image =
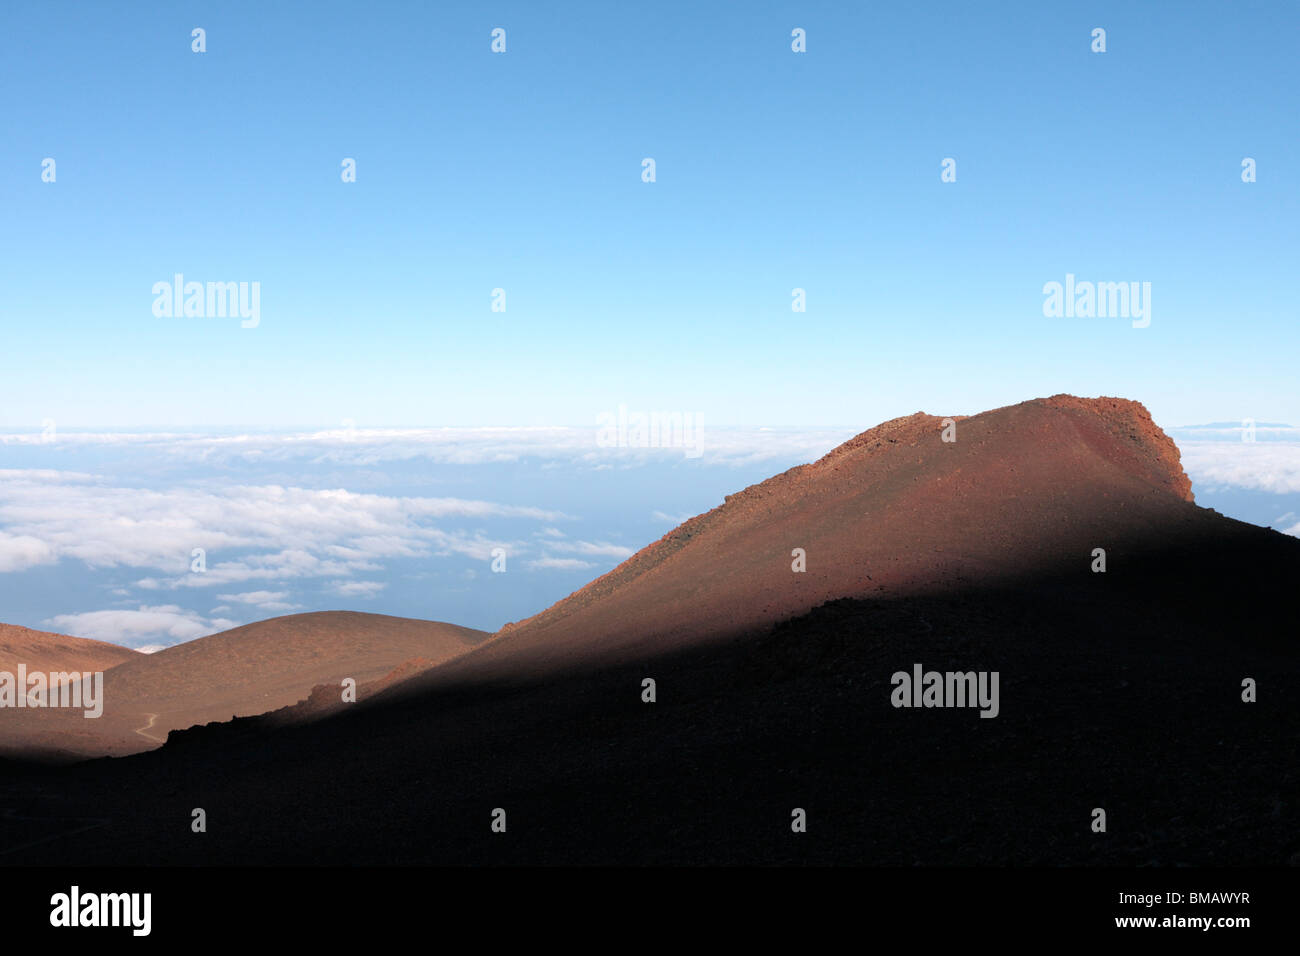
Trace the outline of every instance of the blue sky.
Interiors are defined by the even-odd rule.
[[[863,427],[908,412],[968,413],[1058,391],[1136,397],[1165,425],[1241,419],[1300,421],[1296,388],[1300,79],[1293,50],[1300,9],[1293,3],[814,4],[462,4],[52,3],[9,9],[0,47],[2,225],[3,427],[338,424],[585,425],[613,405],[697,411],[714,424]],[[261,324],[153,316],[151,285],[178,272],[192,280],[260,282]],[[1152,283],[1152,325],[1136,330],[1121,318],[1044,318],[1042,285],[1065,277]],[[490,52],[492,28],[507,29],[507,53]],[[357,159],[357,183],[340,182],[342,158]],[[191,53],[191,28],[207,30],[207,53]],[[1091,53],[1091,29],[1107,29],[1107,53]],[[792,28],[806,29],[808,53],[790,52]],[[957,183],[939,182],[944,157],[957,159]],[[1244,156],[1258,161],[1258,182],[1240,182]],[[808,312],[790,311],[793,287],[807,289]],[[506,289],[507,312],[490,312],[491,289]],[[57,182],[40,181],[42,158],[57,160]],[[642,158],[656,159],[657,182],[641,182]]]
[[[0,54],[0,620],[145,647],[163,646],[280,613],[346,607],[494,628],[542,609],[733,491],[822,454],[856,432],[908,413],[967,414],[1061,392],[1139,399],[1177,440],[1200,504],[1300,535],[1300,395],[1295,387],[1300,303],[1294,291],[1300,225],[1300,6],[1293,3],[1019,3],[799,4],[49,3],[6,9]],[[1043,285],[1065,279],[1150,284],[1150,326],[1135,329],[1127,317],[1045,317]],[[699,416],[704,453],[601,446],[594,425],[619,407]],[[186,281],[258,283],[260,319],[155,315],[155,283]],[[493,547],[508,551],[508,572],[490,570]],[[207,549],[207,571],[191,571],[193,548]],[[506,30],[506,53],[491,52],[492,29]],[[807,53],[791,52],[793,29],[806,30]],[[1257,162],[1257,182],[1242,182],[1242,158]],[[191,51],[193,28],[206,30],[206,53]],[[1243,441],[1242,420],[1259,422],[1257,441]],[[343,159],[356,160],[356,182],[341,181]],[[1106,30],[1106,53],[1091,51],[1096,27]],[[791,311],[794,288],[805,290],[807,311]],[[491,311],[493,289],[505,289],[506,311]],[[939,178],[947,157],[956,160],[956,182]]]

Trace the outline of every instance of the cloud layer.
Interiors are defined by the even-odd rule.
[[[64,559],[77,560],[92,568],[131,567],[162,572],[139,580],[139,586],[151,589],[224,586],[232,583],[312,577],[350,577],[356,572],[380,570],[387,558],[457,554],[487,560],[493,547],[525,545],[491,539],[479,533],[441,527],[440,522],[462,519],[512,518],[554,523],[567,517],[552,510],[454,498],[401,497],[277,486],[184,487],[161,490],[120,487],[86,476],[51,481],[46,474],[10,470],[0,475],[0,570],[15,571]],[[203,551],[206,573],[191,573],[196,548]]]
[[[1184,469],[1192,480],[1194,487],[1208,490],[1236,488],[1283,494],[1300,492],[1300,442],[1268,441],[1244,442],[1238,441],[1182,441],[1179,446]]]
[[[600,466],[684,458],[684,448],[601,447],[598,427],[343,428],[295,432],[286,431],[224,434],[78,431],[56,431],[53,438],[34,432],[0,434],[0,446],[31,447],[128,447],[143,451],[159,451],[179,461],[214,464],[286,462],[300,460],[316,464],[371,466],[390,462],[416,460],[455,465],[491,464],[541,459]],[[700,462],[715,465],[739,465],[771,460],[813,460],[857,433],[849,428],[784,429],[700,426],[699,434]]]

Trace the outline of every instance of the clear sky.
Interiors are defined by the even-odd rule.
[[[0,231],[0,427],[301,424],[587,425],[614,406],[693,411],[715,424],[865,427],[914,410],[963,414],[1057,392],[1138,398],[1164,426],[1226,420],[1299,421],[1297,255],[1300,250],[1300,5],[1289,2],[898,3],[72,3],[8,4],[0,37]],[[1042,285],[1070,273],[1082,280],[1151,282],[1151,325],[1138,330],[1123,318],[1044,318]],[[260,282],[260,325],[248,330],[228,318],[156,318],[152,286],[179,273],[189,280]],[[1242,158],[1256,159],[1258,182],[1242,183]],[[793,28],[807,30],[807,53],[791,52]],[[193,28],[206,29],[207,53],[191,52]],[[957,182],[939,181],[944,158],[956,159]],[[357,182],[340,181],[343,158],[356,159]],[[1091,52],[1093,28],[1106,29],[1106,53]],[[806,289],[807,312],[791,312],[794,287]],[[506,289],[506,312],[491,312],[492,289]],[[489,49],[495,27],[506,29],[506,53]],[[641,181],[644,157],[656,160],[656,182]],[[56,182],[41,182],[44,158],[56,160]]]

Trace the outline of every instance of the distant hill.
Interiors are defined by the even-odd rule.
[[[355,679],[359,685],[373,681],[413,658],[435,665],[465,652],[487,636],[485,632],[453,625],[355,612],[336,611],[289,615],[251,624],[144,655],[119,649],[126,661],[105,676],[105,704],[103,717],[89,720],[79,713],[57,710],[0,712],[0,753],[17,754],[31,748],[87,755],[130,753],[159,746],[171,731],[209,722],[266,713],[306,698],[314,686],[328,682],[338,688],[345,677]]]
[[[24,664],[29,672],[104,671],[130,660],[143,656],[138,652],[118,645],[36,630],[14,625],[0,624],[0,671],[15,673],[19,664]]]

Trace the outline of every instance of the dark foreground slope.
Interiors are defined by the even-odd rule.
[[[522,863],[1247,864],[1300,862],[1300,673],[1287,597],[1300,570],[1300,541],[1194,508],[1175,484],[1133,520],[1123,512],[1148,492],[1097,467],[1088,494],[1118,503],[1071,517],[1126,544],[1110,552],[1107,573],[1092,574],[1087,550],[1074,562],[1005,561],[995,576],[964,575],[908,593],[836,599],[778,625],[647,646],[642,642],[545,668],[531,652],[515,672],[502,665],[511,632],[433,672],[317,722],[288,724],[278,717],[252,718],[175,734],[154,753],[60,768],[10,766],[1,781],[0,851],[8,863]],[[983,720],[975,709],[896,709],[890,705],[891,675],[920,663],[927,669],[999,672],[1000,714]],[[1082,503],[1078,488],[1018,486],[1024,512],[1048,515],[1064,495]],[[979,528],[982,517],[955,507],[952,528]],[[790,831],[794,808],[807,810],[808,832]],[[1241,701],[1244,678],[1258,682],[1258,703]],[[1107,833],[1091,831],[1094,807],[1107,811]],[[206,810],[207,833],[191,832],[193,809]],[[491,832],[493,809],[506,810],[507,833]],[[657,680],[657,702],[641,701],[646,676]],[[1070,543],[1055,527],[1039,540]],[[1023,520],[1014,540],[1034,541]]]
[[[1028,581],[1025,588],[899,601],[836,601],[763,637],[531,686],[465,687],[454,695],[393,701],[307,726],[263,730],[256,719],[174,737],[166,748],[136,757],[6,777],[0,796],[24,820],[0,820],[5,849],[88,825],[95,828],[5,855],[8,863],[712,862],[1245,864],[1298,862],[1300,851],[1300,670],[1289,647],[1294,628],[1266,611],[1297,567],[1294,547],[1260,536],[1258,549],[1184,551],[1161,563],[1067,581]],[[1001,675],[1001,714],[981,720],[973,710],[896,710],[889,705],[890,675],[917,662],[938,669],[997,669]],[[1259,703],[1242,703],[1239,684],[1248,675],[1260,684]],[[640,681],[649,674],[658,680],[658,703],[641,703]],[[808,810],[809,831],[794,835],[788,823],[794,807]],[[189,832],[194,807],[208,811],[208,833]],[[490,833],[490,813],[506,808],[508,833]],[[1108,812],[1108,833],[1088,829],[1095,806]]]

